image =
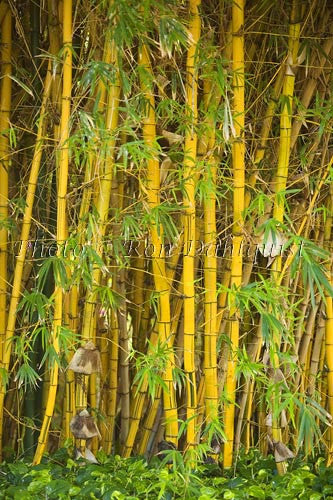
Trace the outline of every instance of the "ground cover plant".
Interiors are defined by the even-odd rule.
[[[76,456],[95,462],[97,454],[153,457],[161,451],[184,454],[174,471],[151,469],[152,477],[173,475],[177,488],[191,488],[206,497],[210,480],[197,471],[204,456],[222,465],[224,475],[211,480],[228,486],[240,450],[259,449],[262,456],[272,454],[278,476],[286,473],[286,479],[272,479],[273,489],[295,483],[316,483],[321,469],[287,469],[299,457],[323,456],[329,467],[333,458],[333,349],[332,212],[333,208],[332,101],[333,5],[329,0],[74,0],[0,0],[0,459],[33,455],[34,466],[68,442],[76,447]],[[42,479],[62,482],[73,473],[73,483],[86,472],[72,463],[70,470],[45,466],[25,472],[32,490]],[[100,466],[90,465],[96,483],[109,467],[149,469],[143,462],[111,458]],[[257,486],[243,471],[238,489],[248,496]],[[23,464],[6,465],[5,474]],[[196,488],[196,476],[204,483]]]
[[[277,474],[276,464],[273,456],[263,458],[255,449],[247,456],[241,456],[234,469],[223,474],[217,465],[202,464],[193,469],[186,467],[181,456],[174,456],[174,465],[167,465],[159,459],[155,458],[149,463],[142,457],[123,459],[119,456],[108,457],[104,454],[99,453],[100,465],[74,461],[68,455],[64,448],[51,457],[45,457],[41,464],[32,467],[23,460],[2,465],[0,471],[0,499],[15,499],[38,500],[42,498],[67,500],[72,499],[134,500],[149,499],[169,500],[176,499],[192,500],[225,499],[273,499],[290,500],[297,499],[316,500],[333,498],[333,467],[327,468],[323,456],[312,463],[305,464],[300,459],[291,463],[287,472],[283,477]]]

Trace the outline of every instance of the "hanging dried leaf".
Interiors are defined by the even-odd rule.
[[[269,413],[268,414],[265,419],[265,425],[268,427],[272,427],[272,414],[271,412]]]
[[[224,110],[223,131],[223,136],[225,141],[228,142],[230,139],[230,133],[231,131],[231,135],[234,139],[236,136],[236,132],[235,127],[233,121],[233,117],[230,104],[227,93],[225,96]]]
[[[282,233],[278,231],[273,231],[269,230],[268,234],[263,233],[259,238],[258,249],[261,254],[266,258],[270,258],[272,259],[279,255],[281,255],[283,247],[287,241],[286,237]]]
[[[279,369],[275,369],[271,367],[267,367],[266,371],[268,376],[274,383],[285,382],[285,378],[283,372],[278,368]]]
[[[80,439],[89,439],[93,437],[98,436],[101,440],[101,435],[93,418],[87,410],[83,410],[71,419],[70,425],[70,429],[75,438]]]
[[[284,444],[282,442],[278,441],[279,442],[273,442],[274,452],[275,459],[276,463],[283,462],[288,459],[295,458],[295,456],[293,452]]]
[[[307,49],[306,44],[303,48],[302,52],[298,55],[297,60],[297,64],[300,65],[305,61],[307,54]]]
[[[169,170],[173,164],[172,160],[167,156],[162,162],[160,166],[160,184],[163,185],[166,179]]]
[[[281,428],[286,428],[288,426],[288,422],[285,410],[283,409],[281,413]]]
[[[221,452],[221,441],[215,437],[213,437],[211,441],[211,448],[213,453],[216,454],[220,454]]]
[[[162,135],[168,141],[170,146],[171,146],[178,143],[183,142],[184,138],[183,136],[175,133],[170,132],[166,130],[162,130],[161,136]]]
[[[89,448],[85,448],[84,455],[84,457],[82,453],[79,449],[75,448],[75,451],[74,456],[75,460],[80,460],[78,459],[83,458],[91,463],[97,464],[99,463],[96,458],[95,456]]]
[[[294,69],[294,62],[291,54],[289,54],[286,65],[286,70],[285,74],[289,76],[295,76]]]
[[[285,410],[282,410],[281,413],[280,417],[281,419],[280,427],[282,428],[286,428],[288,425],[288,423],[286,415]],[[272,427],[272,414],[273,413],[269,412],[266,417],[265,421],[265,425],[268,427]]]
[[[224,112],[223,131],[223,137],[226,143],[227,142],[231,139],[230,138],[228,116],[228,111],[226,105],[224,108]]]
[[[269,352],[266,348],[263,354],[263,357],[262,362],[265,368],[268,366],[270,366],[270,357]]]
[[[67,368],[72,370],[76,373],[81,373],[87,375],[98,372],[101,372],[101,365],[100,352],[93,343],[94,342],[89,341],[85,346],[78,348],[70,362]]]

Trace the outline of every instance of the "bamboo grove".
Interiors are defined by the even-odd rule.
[[[31,455],[37,465],[44,453],[75,445],[76,455],[92,460],[102,451],[128,456],[180,451],[191,465],[207,457],[230,469],[240,453],[254,447],[275,456],[279,473],[285,472],[287,460],[297,455],[324,454],[329,465],[333,458],[333,305],[332,245],[333,173],[332,163],[333,85],[333,6],[326,0],[151,1],[119,0],[9,0],[0,2],[1,48],[0,125],[0,457]]]

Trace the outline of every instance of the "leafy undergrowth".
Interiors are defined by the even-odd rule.
[[[189,470],[183,463],[181,459],[176,457],[176,467],[165,465],[155,458],[148,464],[143,458],[122,459],[118,456],[107,457],[100,452],[99,456],[100,464],[89,464],[83,461],[75,462],[68,456],[66,450],[59,450],[54,456],[45,458],[42,464],[32,467],[25,460],[12,463],[3,463],[0,467],[0,499],[30,500],[53,499],[100,499],[107,500],[112,499],[137,500],[146,499],[159,500],[184,499],[188,500],[229,499],[304,499],[308,500],[333,499],[333,468],[325,468],[324,459],[320,458],[315,463],[305,464],[297,460],[290,464],[288,471],[284,477],[277,476],[273,457],[263,458],[255,451],[239,460],[236,470],[222,473],[219,467],[210,464],[198,466],[196,470]]]

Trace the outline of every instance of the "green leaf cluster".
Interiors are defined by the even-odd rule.
[[[277,476],[273,456],[263,457],[255,450],[239,458],[235,471],[228,471],[223,474],[218,466],[213,464],[202,464],[193,469],[185,466],[180,452],[174,451],[177,458],[171,466],[155,457],[149,463],[143,457],[123,459],[116,455],[108,457],[102,453],[98,456],[100,464],[90,464],[83,461],[75,462],[67,455],[67,450],[61,449],[53,457],[45,458],[42,464],[32,467],[27,462],[3,463],[0,467],[0,499],[35,500],[42,498],[68,500],[73,499],[82,500],[86,498],[108,500],[114,499],[125,500],[157,499],[162,500],[182,499],[186,500],[231,499],[274,499],[291,500],[298,499],[316,500],[333,498],[333,467],[326,467],[321,457],[311,464],[298,460],[291,464],[286,476]]]

